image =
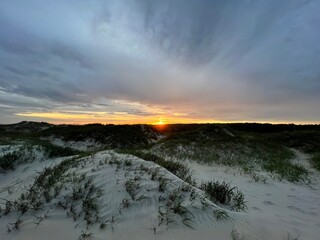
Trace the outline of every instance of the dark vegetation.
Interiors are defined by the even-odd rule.
[[[218,124],[170,125],[167,130],[168,136],[151,149],[155,153],[164,157],[173,156],[178,159],[190,159],[209,164],[216,163],[231,166],[240,166],[247,173],[251,174],[258,168],[276,174],[282,179],[286,179],[293,182],[307,179],[308,172],[305,168],[291,161],[296,156],[289,148],[296,148],[307,153],[316,154],[320,146],[320,129],[319,125],[290,125],[253,124],[242,124]]]
[[[118,149],[132,151],[137,156],[166,165],[166,168],[178,168],[177,163],[168,163],[163,159],[174,158],[180,160],[189,159],[209,164],[214,163],[232,166],[240,166],[245,173],[252,174],[258,168],[277,175],[281,178],[291,181],[299,181],[305,179],[308,174],[305,168],[292,162],[294,154],[289,148],[295,148],[312,156],[311,162],[315,168],[319,169],[320,141],[320,125],[268,124],[246,123],[224,124],[174,124],[159,128],[155,126],[139,125],[105,125],[99,124],[77,125],[52,125],[46,123],[24,122],[13,125],[0,125],[0,143],[6,143],[18,140],[27,141],[34,143],[41,143],[48,153],[49,157],[66,156],[77,154],[74,149],[57,147],[40,139],[51,137],[56,137],[66,141],[80,141],[91,140],[101,145],[103,149]],[[3,161],[5,167],[11,168],[11,158],[15,162],[16,156],[6,156]],[[152,140],[157,139],[160,133],[166,137],[156,143],[152,143]],[[146,150],[154,155],[149,155],[144,151],[134,151],[138,149]],[[156,159],[156,156],[161,157],[162,160]]]
[[[30,122],[21,122],[21,123],[10,125],[0,125],[0,142],[9,142],[12,140],[36,140],[51,137],[55,137],[60,138],[65,141],[81,141],[90,140],[100,144],[109,149],[119,148],[120,149],[146,147],[152,139],[156,139],[159,132],[150,126],[144,125],[108,125],[98,124],[76,125],[54,125],[42,123]]]
[[[320,171],[320,152],[315,153],[312,157],[311,160],[311,161],[313,165],[316,169]]]
[[[54,125],[44,122],[37,122],[24,121],[15,124],[5,125],[0,124],[0,134],[1,132],[5,132],[18,133],[16,132],[22,133],[26,133],[37,132],[53,126]]]
[[[0,157],[0,168],[4,169],[5,170],[13,170],[15,166],[15,164],[22,156],[21,152],[17,151],[13,151],[15,152],[8,153]]]
[[[42,147],[49,158],[63,157],[68,156],[76,155],[81,153],[80,151],[67,147],[63,147],[52,144],[50,142],[46,141],[39,141],[39,146],[41,146]]]
[[[143,147],[149,144],[149,138],[142,129],[141,125],[113,125],[91,124],[79,126],[73,125],[64,125],[54,126],[45,130],[41,132],[41,136],[55,136],[61,138],[66,141],[84,141],[88,139],[93,140],[98,143],[102,144],[109,148],[132,148]]]
[[[235,187],[231,187],[230,183],[215,181],[211,181],[213,182],[209,182],[203,183],[201,184],[200,189],[204,190],[211,200],[216,203],[230,206],[231,210],[239,211],[243,210],[243,212],[247,208],[244,200],[244,196],[242,192],[237,189],[239,188]]]

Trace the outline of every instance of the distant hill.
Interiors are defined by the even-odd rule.
[[[23,121],[15,124],[0,124],[0,130],[4,131],[19,132],[25,132],[40,131],[48,128],[54,125],[44,122],[25,121]]]

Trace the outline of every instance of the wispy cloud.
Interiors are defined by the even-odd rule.
[[[320,33],[318,29],[320,3],[316,0],[301,1],[294,0],[218,1],[201,0],[179,1],[120,1],[62,1],[18,1],[1,1],[0,6],[0,110],[2,124],[26,119],[40,119],[54,122],[94,120],[116,122],[119,116],[130,122],[149,122],[160,118],[184,121],[259,121],[320,122],[320,70],[318,66],[320,59]]]

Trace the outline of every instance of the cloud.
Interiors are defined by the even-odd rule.
[[[42,112],[44,111],[63,114],[77,106],[83,111],[127,112],[129,116],[135,115],[145,117],[153,115],[155,110],[157,116],[183,117],[195,121],[201,119],[207,120],[290,121],[320,121],[320,70],[317,65],[320,61],[320,33],[318,29],[320,2],[315,0],[301,1],[296,0],[280,2],[276,0],[238,1],[227,0],[153,1],[142,0],[130,1],[67,1],[59,0],[54,2],[31,0],[27,2],[18,0],[0,2],[0,85],[1,113],[9,117],[0,121],[15,120],[14,114]],[[38,109],[45,101],[46,107]],[[115,105],[114,100],[124,102]],[[9,105],[12,111],[8,112]]]

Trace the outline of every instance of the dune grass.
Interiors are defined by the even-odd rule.
[[[310,159],[313,166],[313,167],[319,171],[320,171],[320,152],[315,152],[317,153],[314,153]]]
[[[151,140],[149,135],[160,134],[152,126],[128,125],[113,125],[91,124],[82,126],[66,125],[55,126],[42,123],[29,123],[4,126],[0,126],[1,135],[0,141],[23,141],[33,145],[41,145],[46,152],[49,158],[74,155],[80,152],[70,148],[56,146],[41,138],[53,136],[64,140],[81,141],[89,139],[100,143],[108,149],[135,149],[144,149],[156,155],[165,159],[175,158],[181,160],[189,159],[208,164],[214,163],[233,167],[238,166],[250,174],[257,170],[263,170],[287,180],[295,182],[307,179],[308,173],[305,168],[292,162],[294,155],[288,148],[296,148],[313,156],[312,164],[319,170],[317,152],[320,147],[320,125],[306,125],[280,124],[276,125],[268,124],[243,123],[235,124],[175,124],[169,125],[160,132],[166,136],[159,141],[150,145]],[[15,167],[10,163],[16,161],[17,156],[6,156],[2,161],[5,169]],[[168,166],[167,162],[160,161],[159,162],[174,170],[175,166]],[[145,159],[154,158],[145,154]]]
[[[236,187],[231,187],[230,183],[229,183],[222,181],[223,182],[215,181],[208,181],[210,182],[203,183],[201,184],[200,189],[202,189],[209,197],[212,201],[216,203],[225,205],[230,206],[231,210],[238,211],[245,211],[247,208],[244,198],[244,194]]]
[[[13,151],[15,152],[8,153],[0,157],[0,168],[4,169],[5,170],[14,170],[16,162],[22,157],[21,152],[17,151]]]
[[[189,167],[188,167],[184,164],[180,162],[166,160],[163,158],[151,153],[138,150],[123,150],[117,152],[121,153],[130,154],[145,160],[153,162],[157,164],[166,169],[178,177],[192,185],[195,183],[195,182],[192,176],[192,172]]]
[[[148,145],[149,143],[147,136],[144,133],[140,125],[116,125],[110,124],[106,125],[100,124],[88,124],[84,125],[58,125],[44,130],[38,133],[39,136],[44,137],[54,136],[62,139],[65,141],[84,141],[89,139],[102,144],[106,146],[110,149],[119,148],[124,148],[143,147]]]
[[[280,179],[284,179],[292,182],[305,181],[308,177],[308,172],[304,167],[297,164],[292,161],[296,155],[287,147],[275,141],[266,138],[263,133],[240,132],[229,127],[225,128],[220,125],[204,125],[197,128],[188,129],[187,131],[180,131],[171,135],[152,147],[150,151],[155,154],[167,159],[173,157],[180,160],[193,160],[202,163],[223,165],[233,167],[239,167],[243,169],[244,173],[254,176],[257,171],[266,171],[276,176]],[[237,126],[242,128],[242,125]]]
[[[53,158],[69,156],[75,155],[83,153],[83,152],[73,149],[67,147],[63,147],[52,144],[50,142],[37,140],[38,141],[29,141],[23,145],[18,149],[0,156],[0,168],[4,170],[14,170],[17,165],[24,162],[28,162],[33,161],[36,157],[36,151],[43,151],[44,155],[49,158]]]
[[[77,173],[76,171],[71,172],[70,170],[78,165],[82,157],[74,157],[65,160],[55,166],[45,168],[35,177],[34,181],[27,190],[23,193],[15,201],[6,201],[5,208],[2,212],[2,214],[6,215],[12,212],[18,212],[22,215],[29,211],[34,213],[50,203],[50,208],[61,208],[67,212],[67,216],[71,216],[75,221],[80,218],[86,222],[87,226],[99,222],[97,199],[101,194],[99,189],[95,187],[91,179],[84,174]]]
[[[76,155],[81,153],[83,152],[67,147],[63,147],[52,144],[46,141],[41,141],[40,144],[41,148],[42,147],[49,158],[63,157],[68,156]]]

